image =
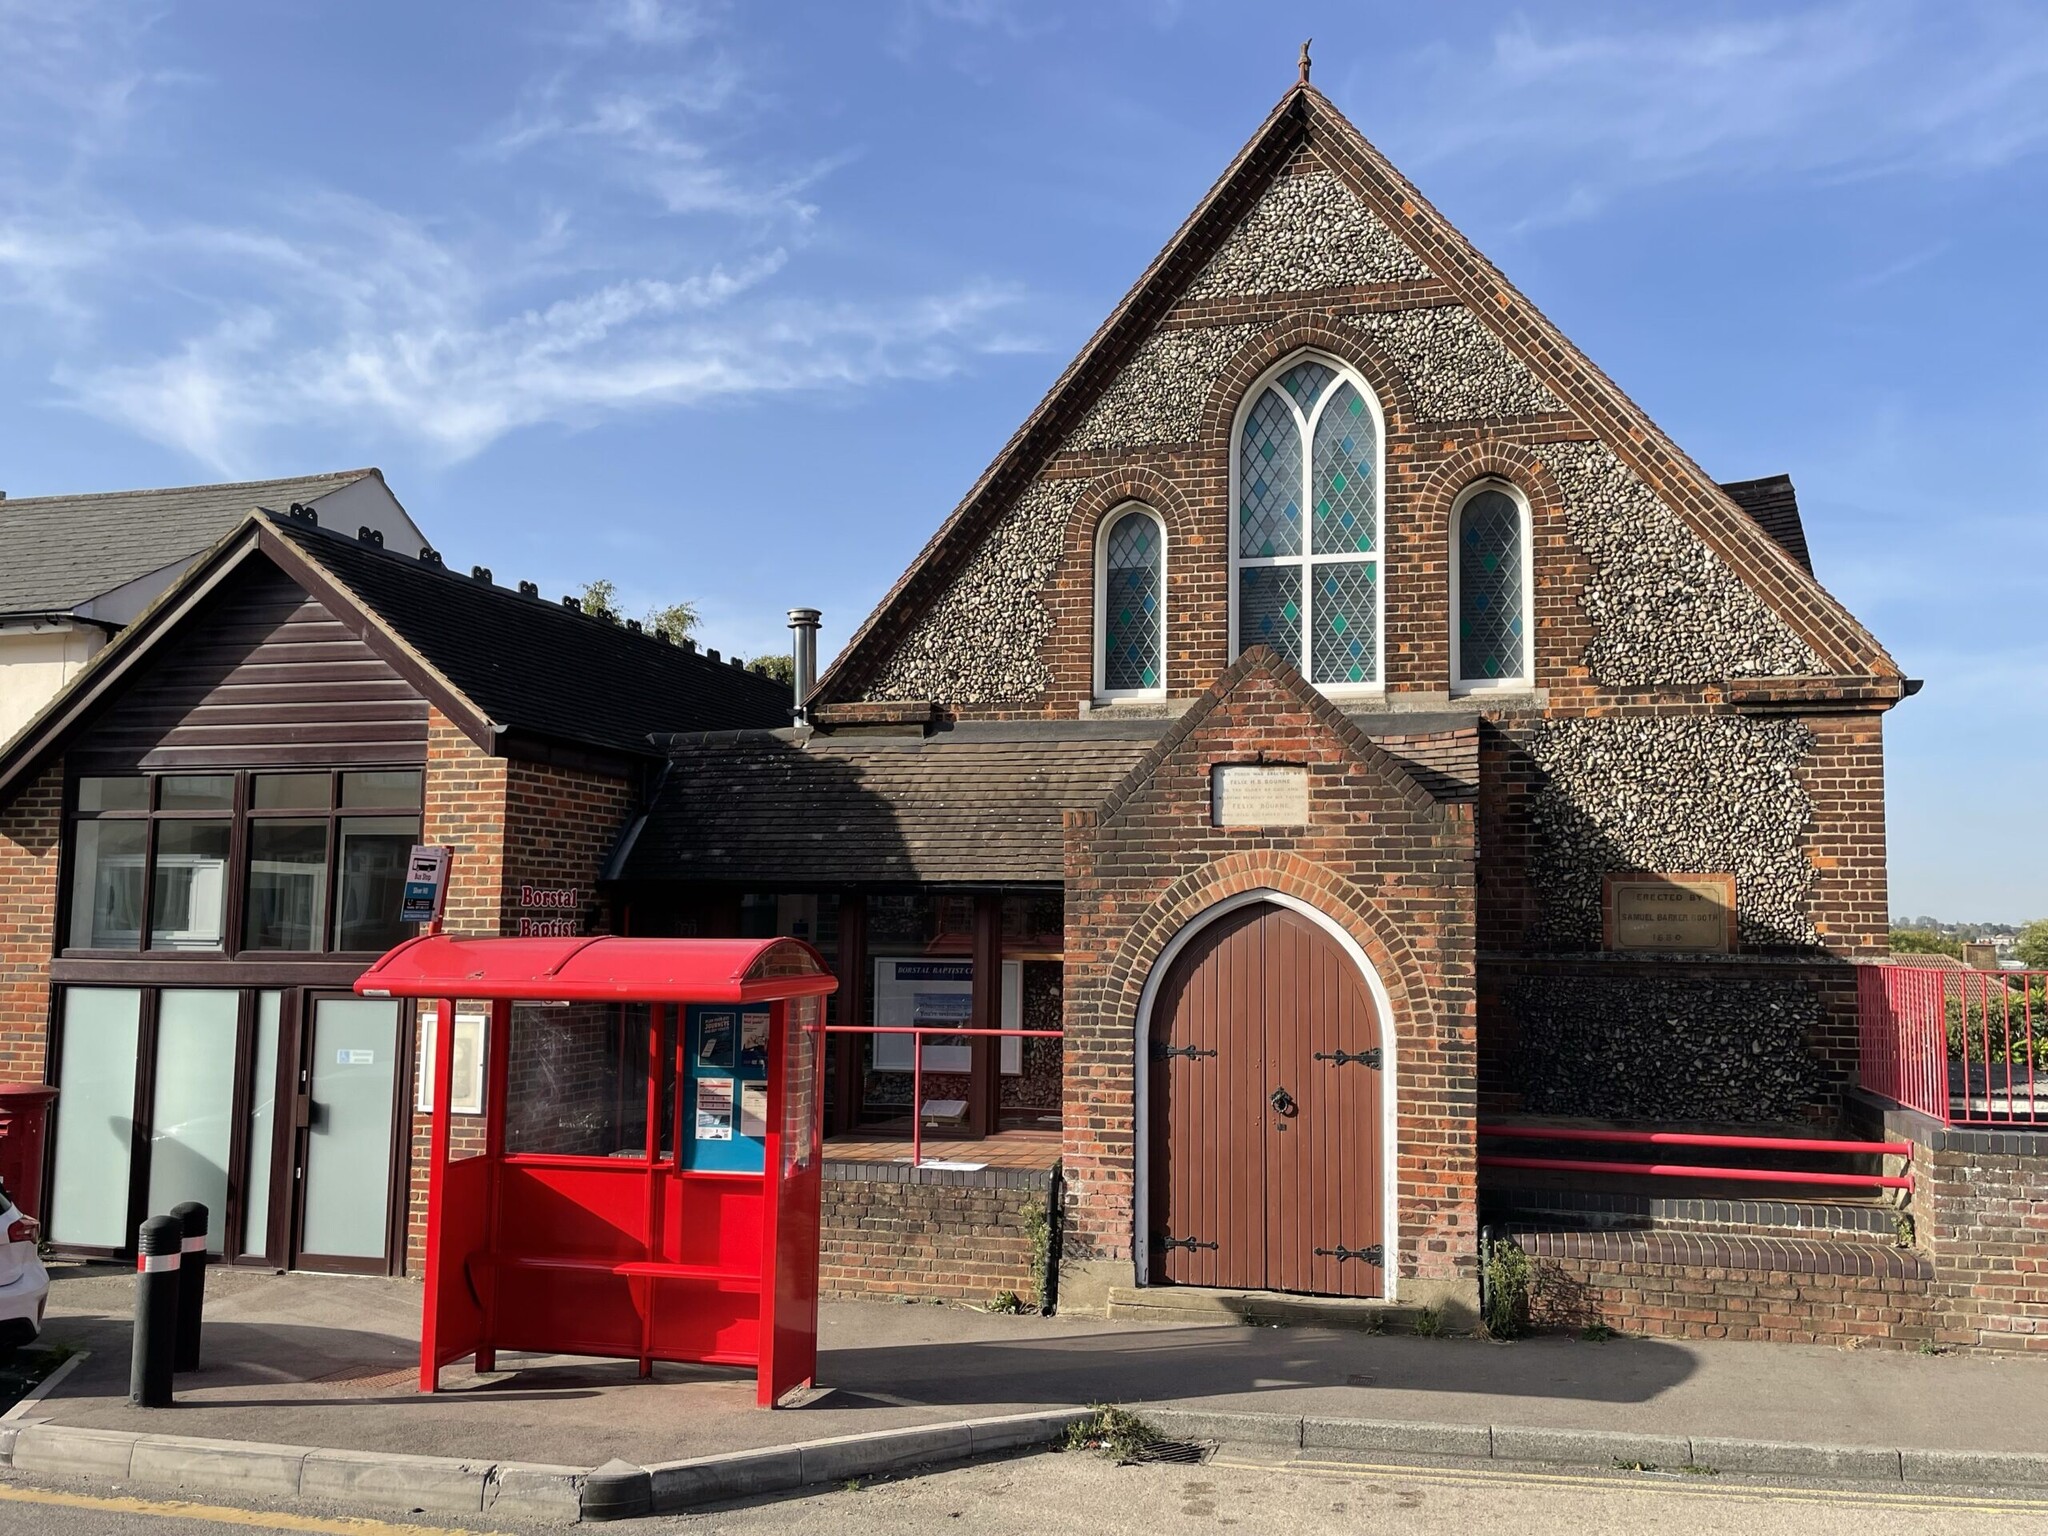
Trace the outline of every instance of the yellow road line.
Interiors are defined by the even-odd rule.
[[[0,1482],[0,1502],[33,1503],[113,1513],[137,1514],[328,1536],[449,1536],[454,1528],[386,1522],[370,1518],[330,1517],[199,1504],[180,1500],[150,1500],[132,1497],[85,1495]],[[503,1536],[503,1533],[477,1533],[477,1536]]]
[[[1464,1468],[1306,1459],[1264,1462],[1226,1460],[1218,1457],[1208,1464],[1235,1470],[1297,1470],[1320,1476],[1379,1476],[1443,1485],[1480,1481],[1513,1485],[1679,1494],[1684,1496],[1797,1503],[1825,1503],[1931,1511],[1940,1510],[2048,1515],[2048,1499],[2001,1499],[1917,1492],[1760,1485],[1737,1482],[1718,1484],[1706,1476],[1651,1481],[1619,1470],[1611,1474],[1544,1473],[1480,1467]]]

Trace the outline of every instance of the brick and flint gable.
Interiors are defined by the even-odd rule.
[[[1244,392],[1269,366],[1305,347],[1331,354],[1357,369],[1385,406],[1387,691],[1442,692],[1448,685],[1448,519],[1457,492],[1489,474],[1520,487],[1534,512],[1537,682],[1560,705],[1600,703],[1670,688],[1718,689],[1732,678],[1896,678],[1899,671],[1872,636],[1491,266],[1312,88],[1293,89],[833,664],[816,695],[820,706],[931,700],[956,717],[1074,716],[1092,693],[1094,533],[1105,512],[1130,499],[1158,511],[1168,532],[1169,692],[1192,697],[1228,664],[1230,430]]]

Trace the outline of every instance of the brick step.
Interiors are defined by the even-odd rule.
[[[1481,1196],[1482,1221],[1492,1224],[1592,1231],[1664,1231],[1796,1237],[1896,1245],[1900,1237],[1899,1208],[1881,1197],[1865,1199],[1760,1198],[1615,1188],[1534,1188],[1486,1189]]]
[[[1418,1306],[1364,1298],[1317,1297],[1294,1293],[1177,1286],[1111,1287],[1106,1311],[1109,1318],[1141,1322],[1278,1324],[1378,1331],[1411,1331],[1422,1309]]]

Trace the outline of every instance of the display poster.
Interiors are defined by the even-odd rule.
[[[740,1018],[739,1049],[739,1064],[742,1069],[760,1071],[766,1068],[771,1014],[764,1010],[744,1013]]]
[[[971,1019],[973,966],[970,960],[902,959],[875,960],[874,1023],[877,1027],[968,1025]],[[951,1042],[928,1036],[923,1055],[924,1071],[957,1074],[971,1070],[971,1044],[966,1040]],[[914,1036],[879,1034],[874,1037],[873,1067],[875,1071],[912,1072]],[[1011,960],[1002,964],[1000,1028],[1022,1029],[1022,964]],[[1022,1038],[1010,1036],[1000,1039],[999,1064],[1003,1075],[1022,1075]]]
[[[485,1073],[485,1043],[489,1018],[487,1011],[458,1009],[455,1016],[451,1105],[452,1113],[474,1115],[483,1113]],[[419,1010],[420,1063],[417,1081],[416,1108],[423,1112],[431,1112],[435,1068],[438,1008],[432,1003],[422,1003]]]
[[[734,1083],[730,1078],[699,1078],[695,1084],[695,1140],[700,1141],[730,1141],[733,1137]]]
[[[734,1066],[734,1042],[735,1016],[728,1012],[705,1012],[699,1015],[698,1064],[707,1066],[728,1067]]]
[[[756,1139],[764,1139],[767,1133],[767,1083],[758,1081],[745,1081],[740,1084],[739,1127],[741,1136]]]

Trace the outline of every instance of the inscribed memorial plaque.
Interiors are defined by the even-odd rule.
[[[1648,951],[1730,953],[1736,948],[1735,878],[1732,874],[1670,875],[1629,873],[1606,876],[1606,947],[1612,951]]]
[[[1244,826],[1305,826],[1309,819],[1308,777],[1306,767],[1253,764],[1217,764],[1212,769],[1212,825],[1221,827]]]

